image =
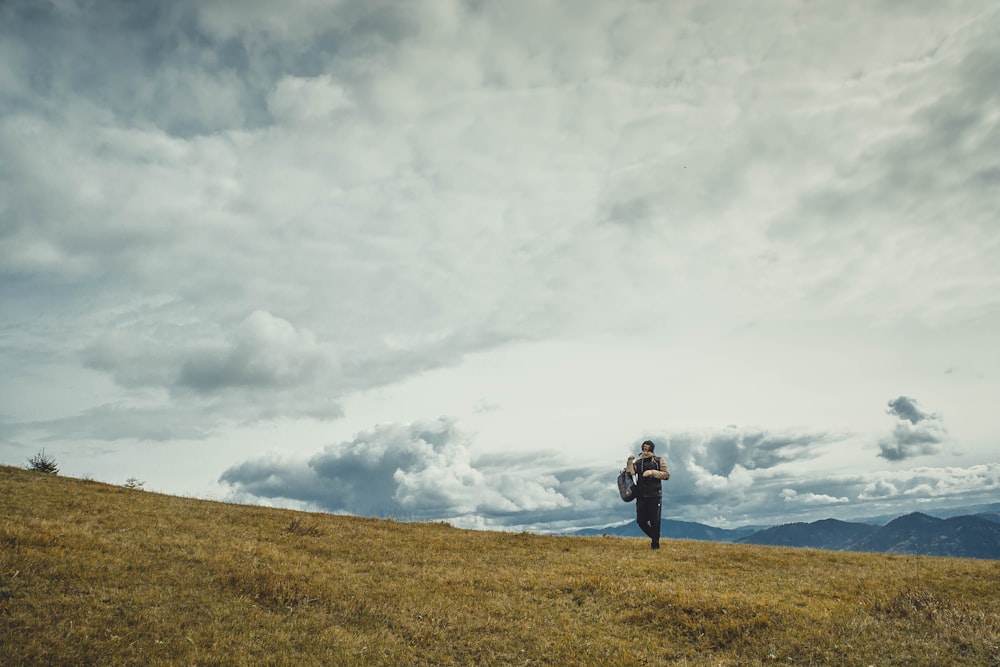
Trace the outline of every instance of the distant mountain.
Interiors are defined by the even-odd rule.
[[[1000,503],[991,503],[948,508],[924,509],[920,512],[942,519],[968,515],[982,516],[985,518],[996,521],[1000,521]],[[849,521],[864,523],[879,526],[883,526],[899,517],[899,514],[887,514],[878,516],[858,517],[850,517]]]
[[[939,518],[948,518],[967,515],[990,514],[996,515],[1000,513],[1000,503],[992,503],[937,510],[927,510],[924,512]]]
[[[732,529],[723,529],[699,523],[664,519],[661,525],[662,537],[667,538],[846,551],[873,552],[992,559],[1000,559],[1000,513],[996,504],[976,508],[987,510],[974,514],[938,518],[920,512],[894,518],[881,526],[866,522],[848,522],[832,519],[826,519],[808,523],[792,523],[769,527],[751,526]],[[580,536],[609,535],[625,537],[645,537],[635,522],[631,521],[623,524],[577,530],[566,534]]]
[[[760,531],[739,540],[741,543],[762,545],[802,547],[833,550],[849,550],[852,545],[867,537],[872,533],[879,530],[877,526],[861,523],[846,522],[833,519],[826,519],[810,523],[792,523],[777,526]]]
[[[760,531],[737,541],[748,544],[801,547],[835,550],[994,559],[1000,558],[1000,515],[992,514],[988,517],[968,515],[941,519],[920,513],[912,513],[895,519],[881,527],[866,524],[842,522],[830,519],[809,523],[785,524]]]
[[[661,536],[667,538],[722,542],[734,542],[755,532],[759,528],[753,527],[747,527],[732,529],[723,529],[699,523],[664,519],[661,523]],[[582,536],[603,535],[610,535],[626,537],[645,537],[645,535],[634,521],[628,523],[597,528],[581,529],[566,534]]]
[[[919,513],[913,513],[896,519],[874,533],[852,546],[851,550],[975,558],[1000,559],[1000,523],[975,516],[962,516],[940,519]]]

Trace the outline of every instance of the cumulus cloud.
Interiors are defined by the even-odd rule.
[[[802,494],[794,489],[786,488],[781,490],[780,497],[787,503],[796,503],[806,505],[827,505],[845,503],[849,502],[849,498],[843,497],[839,498],[825,494],[809,493]]]
[[[723,429],[699,432],[673,433],[655,437],[657,454],[664,456],[671,470],[671,477],[665,489],[665,503],[677,508],[692,520],[703,520],[707,517],[724,517],[731,523],[747,522],[752,516],[791,516],[810,510],[825,499],[833,498],[839,503],[845,495],[819,473],[817,481],[792,470],[793,464],[819,456],[844,442],[844,436],[825,432],[784,432],[731,426]]]
[[[298,331],[288,322],[263,311],[255,311],[239,324],[231,338],[218,345],[208,345],[189,351],[182,363],[177,384],[203,392],[234,386],[285,386],[311,383],[316,376],[335,375],[338,371],[338,362],[335,354],[329,347],[318,344],[315,335],[307,330]]]
[[[900,492],[898,487],[889,480],[880,477],[867,482],[862,489],[858,497],[863,500],[890,498],[898,496]]]
[[[995,501],[997,491],[1000,487],[1000,464],[983,464],[965,468],[955,467],[920,467],[907,470],[889,471],[877,471],[858,477],[850,483],[858,488],[858,498],[876,507],[892,507],[905,506],[921,496],[924,503],[945,500],[953,502],[964,500],[969,503],[982,503]]]
[[[134,326],[112,328],[82,351],[84,363],[91,368],[109,373],[120,385],[127,387],[157,386],[173,391],[189,389],[201,392],[212,392],[235,388],[269,388],[308,384],[318,377],[335,378],[339,371],[338,359],[331,346],[320,344],[313,333],[307,330],[298,330],[288,321],[258,309],[228,330],[207,332],[192,326],[181,325],[146,331]]]
[[[917,404],[916,400],[906,396],[901,396],[888,402],[889,408],[887,412],[901,419],[906,420],[915,425],[918,423],[927,419],[937,419],[936,415],[924,412]]]
[[[685,470],[678,485],[684,485],[686,493],[698,489],[710,495],[750,486],[754,479],[784,464],[799,460],[821,450],[837,440],[837,436],[825,433],[783,433],[764,430],[729,427],[721,430],[665,436],[666,442],[658,444],[656,451],[663,454],[672,464]]]
[[[81,352],[84,365],[108,375],[131,392],[128,400],[114,405],[96,406],[75,416],[47,422],[43,425],[60,432],[89,433],[92,437],[112,439],[132,438],[161,440],[207,436],[224,421],[248,422],[293,415],[322,419],[336,418],[343,414],[338,402],[344,391],[341,363],[332,345],[319,341],[314,333],[260,309],[227,327],[182,324],[152,327],[134,323],[109,329]]]
[[[897,422],[890,436],[879,441],[879,456],[892,461],[899,461],[919,456],[938,453],[948,434],[939,415],[923,411],[914,399],[904,395],[890,401],[887,412],[897,418]]]
[[[473,440],[453,419],[442,418],[430,421],[383,425],[358,434],[351,440],[328,446],[308,459],[290,460],[272,456],[247,461],[227,469],[221,479],[237,500],[277,504],[315,510],[413,520],[442,520],[468,528],[566,530],[583,527],[608,525],[632,518],[634,508],[619,501],[613,480],[620,464],[571,466],[572,459],[558,453],[471,455]],[[721,432],[666,434],[656,437],[657,453],[667,459],[672,475],[664,485],[664,517],[728,525],[826,518],[833,515],[846,519],[912,511],[915,498],[940,502],[987,502],[1000,488],[1000,465],[988,465],[965,468],[931,468],[851,474],[814,471],[807,475],[789,469],[794,453],[817,456],[823,448],[843,442],[828,434],[769,434],[763,431],[728,428]],[[738,457],[717,456],[710,451],[715,447],[743,452]],[[742,441],[742,448],[732,448],[733,441]]]
[[[547,530],[609,524],[628,517],[632,509],[619,501],[613,481],[620,461],[605,465],[573,466],[571,458],[553,451],[529,455],[494,453],[472,457],[471,440],[451,418],[433,421],[386,425],[357,434],[353,440],[329,446],[306,461],[289,461],[271,457],[248,461],[227,470],[221,479],[237,498],[287,503],[333,512],[429,520],[445,520],[466,527],[520,528],[544,526]],[[764,510],[784,499],[781,511],[818,504],[826,496],[804,490],[800,497],[789,496],[788,481],[774,471],[806,450],[834,441],[827,435],[779,435],[726,428],[726,432],[665,437],[658,442],[657,452],[666,458],[673,474],[665,489],[668,504],[689,519],[702,520],[711,515]]]
[[[332,445],[303,462],[257,459],[229,468],[220,480],[231,487],[235,496],[294,501],[323,511],[422,520],[448,520],[460,525],[472,525],[479,521],[490,527],[507,528],[563,521],[586,521],[598,507],[608,508],[612,479],[599,480],[577,471],[556,467],[550,457],[542,456],[526,460],[471,459],[468,438],[453,420],[443,418],[432,421],[385,425],[357,434],[352,440]],[[602,494],[593,493],[600,484]]]
[[[921,497],[924,502],[988,502],[1000,487],[1000,465],[867,472],[856,474],[801,466],[802,462],[819,459],[831,452],[865,446],[855,435],[823,432],[773,432],[761,429],[730,427],[696,433],[665,433],[655,437],[657,454],[664,456],[671,469],[671,479],[666,483],[664,507],[680,519],[733,524],[817,519],[832,516],[845,519],[912,511],[914,500]],[[932,423],[935,417],[924,411],[924,422]]]

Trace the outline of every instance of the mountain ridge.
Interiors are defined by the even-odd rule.
[[[753,534],[736,541],[746,544],[777,546],[821,548],[830,550],[992,559],[1000,559],[1000,523],[974,515],[964,515],[942,519],[918,512],[900,516],[881,527],[858,523],[823,520],[810,523],[783,524]],[[831,524],[837,524],[837,531],[830,530]]]
[[[1000,513],[993,511],[982,512],[937,517],[921,512],[913,512],[895,517],[882,525],[859,521],[846,521],[830,518],[809,522],[793,522],[764,527],[719,528],[695,522],[663,519],[661,535],[665,538],[828,550],[991,559],[1000,559]],[[627,523],[573,531],[565,534],[577,536],[604,535],[626,537],[644,537],[634,520]],[[992,511],[995,504],[985,508]]]

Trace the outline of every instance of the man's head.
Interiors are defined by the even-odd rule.
[[[643,455],[647,454],[652,454],[655,448],[654,442],[647,440],[642,443],[641,447]]]

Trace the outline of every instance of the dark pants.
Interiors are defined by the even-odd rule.
[[[636,520],[642,531],[650,537],[654,546],[659,546],[661,515],[661,507],[662,501],[661,497],[640,497],[636,499]]]

